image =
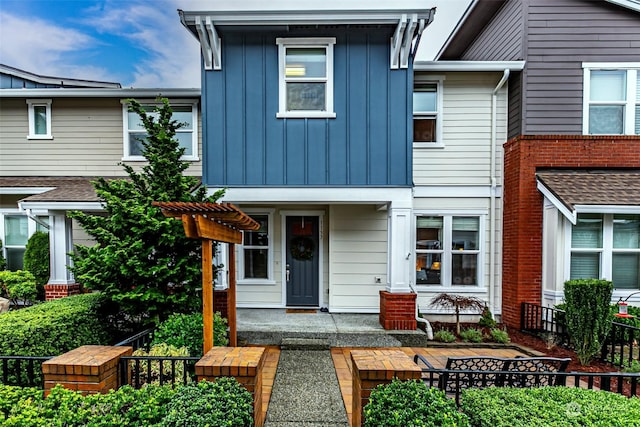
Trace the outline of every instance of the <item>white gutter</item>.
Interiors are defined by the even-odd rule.
[[[492,93],[491,104],[491,127],[490,182],[491,189],[490,192],[490,210],[489,214],[490,222],[490,260],[489,262],[490,272],[488,292],[489,308],[491,312],[495,312],[496,302],[495,282],[496,242],[496,230],[495,221],[497,180],[496,174],[497,132],[497,96],[499,91],[508,80],[511,71],[508,68],[503,70],[503,76],[494,89]]]
[[[414,61],[414,71],[438,71],[442,72],[447,71],[457,71],[462,72],[467,71],[472,72],[483,72],[481,71],[492,72],[503,71],[507,69],[514,71],[520,71],[524,69],[526,61],[476,61],[454,60],[432,61],[421,61]]]

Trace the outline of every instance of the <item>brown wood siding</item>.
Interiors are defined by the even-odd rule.
[[[523,56],[523,37],[522,12],[523,8],[522,4],[518,1],[511,0],[506,3],[494,18],[480,34],[471,46],[466,50],[461,59],[468,60],[521,60]]]
[[[601,1],[567,0],[531,0],[528,17],[526,84],[524,90],[525,108],[522,129],[523,134],[582,134],[582,122],[583,62],[637,62],[640,58],[640,13]]]

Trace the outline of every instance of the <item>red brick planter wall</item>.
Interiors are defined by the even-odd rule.
[[[66,297],[74,295],[80,294],[81,290],[80,284],[48,284],[44,286],[45,292],[45,300],[47,301]]]
[[[380,291],[380,306],[379,323],[387,330],[415,330],[417,326],[416,315],[416,302],[417,294],[413,293],[392,293],[385,291]]]
[[[540,303],[542,290],[542,225],[543,197],[536,187],[535,173],[538,168],[609,168],[640,167],[640,136],[531,135],[522,135],[506,142],[504,146],[504,199],[502,298],[502,319],[508,325],[518,327],[520,320],[520,306],[522,302]]]

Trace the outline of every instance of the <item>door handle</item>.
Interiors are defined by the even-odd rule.
[[[290,265],[288,264],[286,264],[286,281],[289,282],[290,278]]]

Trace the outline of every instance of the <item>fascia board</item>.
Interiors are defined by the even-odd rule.
[[[461,72],[468,71],[482,72],[493,71],[497,71],[501,72],[507,69],[514,71],[520,71],[524,69],[526,61],[414,61],[414,71],[457,71]]]
[[[272,10],[260,11],[230,11],[226,12],[206,11],[179,11],[184,25],[195,25],[196,17],[210,17],[215,26],[249,26],[274,25],[339,24],[387,24],[396,25],[403,14],[407,15],[416,14],[418,19],[428,19],[431,15],[431,8],[423,9],[372,10],[318,10],[296,11],[289,10],[281,11]]]
[[[538,180],[537,183],[537,188],[544,196],[546,198],[574,225],[577,223],[577,213],[576,208],[572,209],[565,205],[561,200],[556,197],[554,193],[549,190],[542,182]]]
[[[200,98],[201,94],[201,89],[97,89],[49,88],[39,88],[29,89],[26,88],[22,89],[0,89],[0,98],[100,98],[125,98],[132,97],[139,98],[143,97],[148,98],[156,98],[161,97],[174,98],[178,97],[189,98]]]
[[[62,211],[71,211],[75,210],[82,211],[104,211],[103,203],[99,202],[48,202],[19,202],[19,208],[22,210],[35,210]]]

